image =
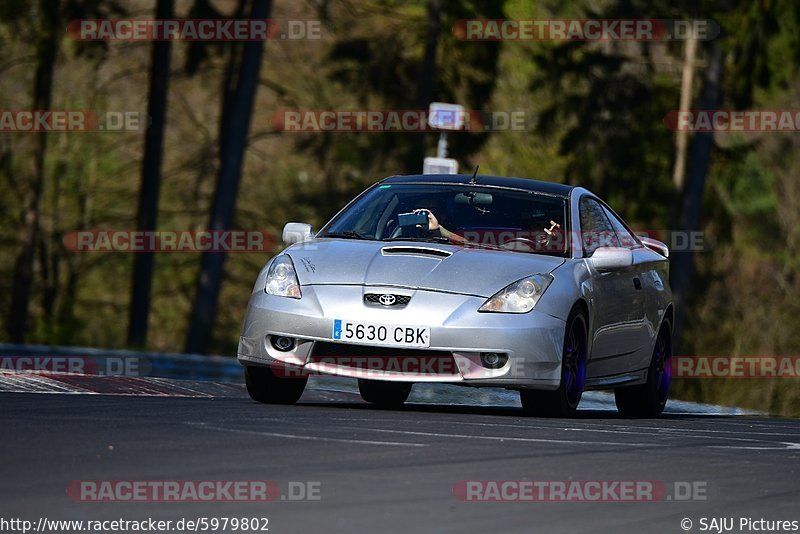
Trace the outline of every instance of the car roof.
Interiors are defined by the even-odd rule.
[[[513,188],[559,196],[568,197],[575,187],[570,185],[524,178],[478,175],[475,180],[477,185]],[[427,183],[469,184],[472,179],[472,174],[427,174],[425,175],[398,175],[389,177],[379,182],[382,184]]]

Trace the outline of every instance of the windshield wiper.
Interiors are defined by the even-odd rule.
[[[360,240],[370,240],[371,238],[355,231],[343,231],[341,232],[329,232],[319,237],[332,238],[359,239]]]

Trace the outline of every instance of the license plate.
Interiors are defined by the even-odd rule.
[[[333,324],[332,339],[345,342],[361,343],[377,345],[385,345],[409,347],[430,347],[430,328],[426,327],[399,325],[388,325],[336,319]]]

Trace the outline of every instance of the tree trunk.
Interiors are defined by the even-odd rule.
[[[39,131],[36,135],[35,146],[32,159],[33,167],[33,183],[24,207],[21,236],[22,247],[15,261],[13,279],[13,285],[7,326],[8,336],[12,343],[24,343],[27,330],[37,243],[40,237],[41,206],[44,186],[48,133]],[[54,69],[62,33],[60,10],[61,4],[60,0],[40,0],[38,9],[41,22],[41,26],[37,44],[37,62],[34,85],[33,109],[46,110],[51,108]]]
[[[685,46],[685,57],[682,74],[682,80],[679,111],[688,111],[691,105],[694,69],[697,46],[697,39],[690,36],[686,41]],[[676,159],[673,174],[673,183],[676,191],[681,191],[684,185],[685,169],[687,153],[689,132],[684,130],[678,130],[676,133]]]
[[[685,232],[695,232],[700,230],[704,193],[711,152],[714,140],[713,132],[698,132],[694,135],[681,208],[680,229]],[[671,260],[671,280],[676,308],[675,340],[677,351],[681,349],[685,318],[685,311],[689,298],[694,267],[694,251],[690,248],[685,251],[678,251],[673,254]],[[716,43],[710,51],[708,66],[704,76],[699,108],[703,110],[717,109],[720,103],[724,53],[721,47]]]
[[[141,183],[137,220],[137,231],[152,231],[156,229],[157,221],[165,127],[166,122],[171,46],[171,40],[153,42],[148,103],[148,114],[151,121],[146,131]],[[129,346],[142,347],[146,344],[154,262],[154,252],[135,253],[128,334],[127,342]],[[158,0],[156,11],[156,19],[170,19],[174,17],[174,0]]]
[[[419,81],[416,102],[419,109],[427,110],[435,95],[436,63],[438,43],[441,32],[441,0],[428,0],[427,7],[427,30],[425,51],[418,78]],[[406,159],[406,172],[410,174],[421,173],[425,154],[425,135],[417,134],[412,137],[411,149]]]
[[[211,211],[209,229],[213,231],[229,230],[232,226],[247,139],[259,77],[264,43],[260,41],[250,41],[241,46],[241,63],[230,94],[226,91],[223,102],[222,128],[220,134],[220,169]],[[202,262],[185,348],[186,352],[203,353],[208,349],[217,308],[219,292],[222,284],[226,255],[224,251],[208,251],[203,253]],[[254,19],[267,19],[271,14],[272,0],[253,0],[250,17]],[[237,61],[237,55],[233,54],[230,61]]]

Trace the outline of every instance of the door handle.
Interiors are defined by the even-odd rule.
[[[637,277],[634,277],[633,280],[633,284],[636,290],[641,290],[642,288],[641,280]]]

